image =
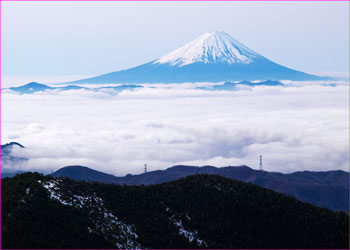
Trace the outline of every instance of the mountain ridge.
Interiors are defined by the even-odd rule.
[[[139,88],[143,88],[143,86],[139,85],[128,84],[117,86],[107,86],[91,88],[74,85],[70,85],[58,87],[54,87],[47,85],[35,82],[30,82],[30,83],[16,87],[4,88],[1,90],[10,90],[16,92],[20,94],[32,94],[38,92],[50,90],[66,91],[71,90],[82,90],[80,89],[93,91],[108,90],[120,91],[127,90],[133,90]]]
[[[132,90],[141,88],[145,87],[141,85],[130,84],[126,84],[115,86],[106,86],[91,88],[84,86],[74,85],[70,85],[55,87],[35,82],[31,82],[24,85],[18,86],[16,87],[4,88],[0,90],[10,90],[19,94],[33,94],[39,92],[50,90],[64,91],[75,90],[86,90],[93,91],[108,90],[112,90],[120,92],[126,90]],[[285,86],[281,82],[269,80],[264,81],[256,82],[245,81],[237,82],[226,82],[222,84],[212,85],[214,86],[200,87],[196,87],[193,89],[211,90],[209,91],[218,90],[235,91],[237,85],[243,85],[252,87],[257,86]]]
[[[216,174],[233,179],[251,183],[274,190],[274,191],[295,197],[302,201],[336,210],[343,210],[347,211],[349,208],[349,173],[340,170],[321,172],[314,172],[310,171],[296,172],[289,174],[284,174],[276,172],[272,172],[260,171],[252,169],[247,166],[227,167],[218,168],[211,166],[205,166],[201,167],[191,166],[177,165],[164,170],[158,170],[136,175],[129,174],[123,177],[118,177],[108,174],[103,178],[104,173],[97,171],[99,176],[95,178],[95,170],[79,166],[69,166],[59,169],[51,175],[54,177],[67,177],[75,180],[104,182],[121,185],[145,185],[158,184],[176,180],[189,175],[198,174]],[[83,174],[77,176],[79,169],[83,169]]]

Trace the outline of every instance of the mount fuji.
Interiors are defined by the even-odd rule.
[[[236,40],[225,32],[212,32],[204,34],[180,48],[158,59],[136,67],[125,70],[110,73],[94,77],[71,82],[70,83],[153,83],[171,83],[194,82],[215,82],[228,81],[251,80],[318,80],[327,78],[304,73],[282,66],[271,61],[250,49]]]

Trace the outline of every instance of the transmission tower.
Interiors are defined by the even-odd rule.
[[[262,159],[262,155],[260,155],[260,162],[259,171],[263,171]]]
[[[147,164],[145,162],[144,167],[144,173],[147,173]]]

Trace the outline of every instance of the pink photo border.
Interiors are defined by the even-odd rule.
[[[2,75],[1,68],[2,70],[1,63],[1,9],[1,2],[5,1],[9,2],[14,1],[18,2],[19,1],[29,1],[34,2],[39,1],[39,2],[43,1],[48,2],[53,1],[58,2],[77,1],[82,2],[80,1],[90,2],[92,1],[97,2],[101,2],[97,0],[0,0],[0,141],[2,144],[1,139],[1,85]],[[263,0],[246,0],[242,1],[236,0],[221,0],[217,1],[209,0],[192,0],[190,1],[207,2],[222,2],[226,1],[235,2],[233,1],[242,2],[262,2],[277,1],[281,2],[285,1],[292,2],[298,1],[296,2],[326,2],[324,1],[331,2],[337,1],[340,2],[349,2],[349,0],[267,0],[269,1]],[[165,2],[170,1],[174,2],[174,0],[153,0],[149,1],[145,0],[131,0],[134,2]],[[183,2],[191,2],[187,0],[175,0],[176,3],[176,1]],[[119,1],[124,1],[122,0],[102,0],[105,1],[114,1],[118,2]],[[1,198],[0,200],[0,214],[2,210],[1,203]],[[0,236],[0,250],[1,248],[1,234]],[[1,173],[1,160],[0,162],[0,175]],[[0,180],[0,192],[1,190],[1,178]],[[350,77],[350,66],[349,68],[349,79]],[[350,103],[348,103],[348,106],[350,110]],[[350,138],[348,138],[348,142],[350,143]],[[1,158],[1,149],[0,151],[0,160]],[[0,217],[0,226],[1,224],[1,215]],[[350,11],[350,3],[349,5],[349,13]],[[349,91],[349,97],[350,95],[350,89]],[[349,25],[350,23],[350,18],[349,20]],[[350,149],[349,151],[349,156],[350,154]],[[350,188],[350,183],[349,185],[349,190]],[[1,197],[1,192],[0,194],[0,199]],[[0,229],[0,234],[1,232],[1,227]],[[349,169],[350,171],[350,167],[349,165]],[[349,56],[350,58],[350,53]]]

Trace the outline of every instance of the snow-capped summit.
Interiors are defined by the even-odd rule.
[[[168,64],[176,66],[183,66],[197,62],[212,63],[225,63],[230,64],[239,63],[248,64],[257,59],[262,57],[262,56],[251,50],[226,33],[215,31],[217,32],[206,33],[194,40],[155,61],[154,64],[158,63],[163,64],[169,63]]]
[[[319,80],[324,78],[294,70],[275,63],[250,49],[233,38],[225,32],[213,32],[206,33],[189,43],[160,58],[136,67],[106,74],[94,77],[71,82],[68,84],[82,84],[91,83],[95,84],[106,83],[173,83],[196,82],[207,82],[269,80]]]

